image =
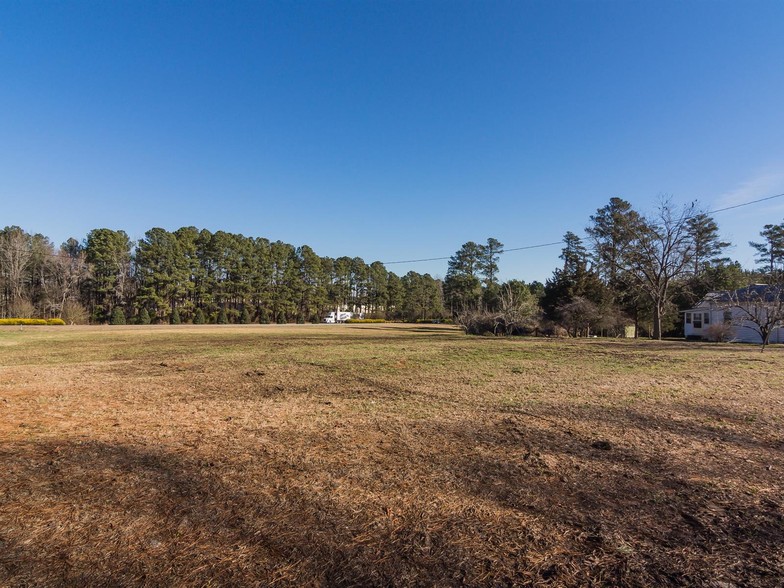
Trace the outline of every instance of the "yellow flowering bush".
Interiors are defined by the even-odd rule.
[[[67,324],[63,320],[58,318],[48,319],[18,318],[7,318],[3,319],[0,319],[0,325],[19,325],[23,326],[50,325],[63,325]]]

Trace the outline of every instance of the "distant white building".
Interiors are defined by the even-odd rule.
[[[687,339],[712,339],[715,333],[711,330],[712,325],[725,324],[727,328],[726,340],[731,341],[753,343],[762,343],[759,329],[749,317],[750,313],[764,323],[771,312],[781,308],[784,295],[780,287],[771,286],[763,284],[756,284],[735,291],[713,292],[706,295],[695,307],[684,311],[684,334]],[[769,343],[784,343],[784,318],[772,323]]]

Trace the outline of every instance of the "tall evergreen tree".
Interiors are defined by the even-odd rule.
[[[448,267],[447,276],[452,275],[463,275],[471,277],[478,277],[481,273],[482,269],[483,251],[481,246],[472,241],[470,241],[462,245],[462,247],[448,260]]]
[[[591,241],[592,257],[595,266],[600,276],[611,288],[616,289],[624,280],[623,274],[626,268],[626,260],[631,242],[635,239],[643,222],[642,218],[632,207],[630,203],[620,198],[613,197],[609,204],[598,210],[596,214],[590,217],[591,223],[585,230]]]
[[[757,262],[760,263],[760,270],[767,274],[770,278],[775,280],[784,270],[784,223],[776,225],[772,224],[766,224],[760,234],[764,240],[761,242],[749,242],[749,245],[757,251]]]
[[[729,259],[720,257],[724,250],[732,244],[721,240],[718,227],[713,218],[704,213],[697,213],[687,221],[688,232],[693,244],[693,251],[692,270],[694,275],[698,276],[712,265],[729,262]]]
[[[402,282],[405,294],[403,312],[408,320],[426,320],[436,318],[440,318],[443,312],[443,306],[440,282],[428,274],[421,275],[411,270],[402,278]]]
[[[326,312],[328,295],[329,275],[325,270],[325,265],[320,257],[315,253],[311,247],[305,245],[297,249],[298,265],[301,272],[300,280],[302,284],[299,306],[299,314],[304,321],[317,322],[322,314]]]
[[[87,236],[85,248],[87,261],[90,267],[89,304],[93,320],[100,322],[107,322],[115,305],[125,306],[133,293],[132,289],[131,262],[132,243],[124,231],[103,228],[90,231]]]
[[[149,309],[152,309],[157,318],[164,319],[170,318],[176,308],[184,301],[189,289],[191,272],[189,263],[176,236],[163,228],[153,228],[146,232],[144,238],[139,241],[136,253],[137,278],[139,283],[139,293],[136,301]]]
[[[586,270],[588,256],[587,251],[582,242],[582,239],[569,230],[563,237],[564,246],[559,257],[564,261],[563,270],[565,274],[574,276]]]
[[[566,311],[572,316],[575,308],[579,308],[582,317],[590,310],[595,311],[592,320],[599,321],[599,310],[609,305],[607,291],[598,274],[588,266],[588,252],[580,237],[569,230],[563,237],[564,246],[559,257],[564,261],[563,267],[555,270],[551,279],[546,282],[541,300],[541,305],[547,317],[553,320],[566,323]]]
[[[387,279],[387,291],[385,315],[387,319],[398,319],[402,317],[402,311],[404,303],[405,294],[401,278],[393,272],[389,272]]]
[[[368,280],[368,286],[369,312],[374,315],[386,311],[388,302],[388,273],[382,262],[376,261],[369,265]]]
[[[448,269],[444,285],[444,292],[446,304],[450,307],[451,312],[455,313],[478,308],[482,300],[482,284],[480,280],[484,261],[485,266],[492,265],[492,255],[488,257],[481,246],[472,241],[468,241],[448,260]],[[491,267],[486,267],[493,276],[495,270]]]
[[[497,284],[498,262],[500,255],[503,251],[503,244],[493,237],[487,239],[486,244],[480,246],[479,270],[485,279],[483,281],[486,288],[494,284]]]

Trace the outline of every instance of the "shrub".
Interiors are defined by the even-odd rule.
[[[61,315],[66,324],[87,324],[89,321],[89,312],[83,305],[76,301],[71,300],[64,302]]]
[[[204,313],[202,309],[198,308],[195,313],[194,316],[193,323],[196,324],[204,324],[206,321]]]
[[[732,325],[724,322],[718,322],[709,325],[705,331],[706,337],[709,341],[720,342],[726,342],[732,337]]]
[[[522,310],[506,309],[495,312],[483,311],[478,310],[461,312],[456,318],[456,322],[468,335],[523,335],[530,334],[538,325],[538,318],[535,313]]]
[[[0,319],[0,325],[29,326],[44,326],[48,325],[52,326],[61,325],[65,325],[65,322],[61,319],[51,319],[29,318],[22,318],[16,317],[14,318],[10,318]]]
[[[493,313],[481,311],[466,311],[458,314],[457,321],[460,327],[464,330],[466,334],[477,335],[482,335],[486,333],[494,333],[496,326]]]
[[[29,300],[21,299],[15,302],[9,309],[11,314],[18,318],[34,318],[36,312],[35,307]]]
[[[110,320],[110,325],[126,325],[126,318],[124,313],[122,309],[118,306],[116,306],[113,311]]]
[[[347,323],[354,323],[352,324],[361,323],[384,323],[387,321],[384,319],[370,318],[360,319],[356,319],[352,318],[345,321]]]

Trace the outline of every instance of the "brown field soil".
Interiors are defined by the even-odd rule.
[[[0,586],[706,586],[721,588],[784,585],[784,349],[775,345],[763,353],[751,346],[617,340],[500,339],[464,336],[449,326],[374,325],[0,328]]]

